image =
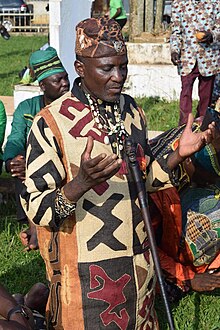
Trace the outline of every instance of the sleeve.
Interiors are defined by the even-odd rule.
[[[58,228],[63,220],[63,218],[57,216],[57,210],[55,210],[55,203],[57,196],[57,192],[61,190],[62,182],[65,179],[66,175],[62,162],[62,155],[57,141],[51,130],[45,121],[41,116],[37,116],[34,120],[28,139],[27,153],[26,158],[26,179],[23,185],[23,189],[21,195],[21,203],[28,217],[34,224],[42,226],[49,226],[54,228]]]
[[[11,130],[11,132],[7,140],[6,147],[5,145],[4,152],[4,161],[6,161],[15,157],[20,154],[23,155],[25,154],[26,145],[27,133],[27,123],[24,117],[24,113],[25,109],[29,106],[28,103],[23,103],[23,102],[18,105],[18,106],[14,113],[13,118]],[[30,126],[32,123],[31,121]]]
[[[170,47],[171,53],[174,52],[180,53],[182,40],[181,20],[181,12],[180,5],[174,0],[172,3],[172,12],[171,16],[172,24],[172,32],[170,38]]]
[[[216,1],[214,8],[215,12],[215,16],[216,18],[214,28],[212,31],[213,35],[213,42],[220,42],[220,1],[218,1],[220,0]]]
[[[153,192],[162,189],[168,188],[172,186],[173,182],[173,177],[175,177],[175,170],[170,171],[167,165],[167,159],[168,155],[164,156],[162,162],[161,159],[156,160],[152,152],[149,142],[148,138],[148,134],[147,123],[144,111],[141,107],[137,106],[134,102],[134,107],[138,110],[141,120],[141,125],[143,134],[145,134],[145,141],[146,143],[144,151],[145,153],[145,161],[141,162],[139,160],[139,165],[142,172],[143,177],[146,178],[146,190],[149,192]],[[146,167],[142,165],[146,163]]]
[[[120,6],[120,1],[118,0],[111,0],[111,4],[110,5],[115,8],[119,8]]]
[[[190,280],[194,278],[195,274],[194,270],[193,272],[190,266],[185,266],[182,264],[177,262],[171,257],[170,257],[164,252],[158,248],[158,252],[161,266],[162,269],[165,274],[166,279],[167,279],[173,282],[185,292],[189,291],[188,282],[188,280]]]
[[[0,101],[0,159],[2,159],[2,147],[4,140],[6,124],[6,120],[7,120],[4,104]]]

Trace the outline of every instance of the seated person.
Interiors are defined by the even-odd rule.
[[[32,330],[30,329],[41,330],[46,329],[45,315],[45,311],[49,293],[49,289],[45,284],[41,283],[35,283],[31,288],[26,295],[18,294],[11,295],[0,283],[0,315],[2,318],[0,321],[0,330]]]
[[[208,109],[202,124],[194,124],[194,130],[204,130],[210,122],[214,120],[216,124],[216,134],[214,140],[193,156],[187,159],[179,169],[180,188],[173,187],[150,194],[150,210],[153,223],[156,233],[161,266],[167,281],[173,283],[179,287],[183,292],[187,292],[190,288],[195,291],[210,291],[220,287],[220,256],[219,252],[220,242],[220,145],[220,117],[218,113],[212,109]],[[152,151],[156,158],[163,153],[168,153],[177,146],[179,137],[185,125],[169,131],[162,134],[162,136],[152,140],[151,145]]]
[[[34,321],[32,313],[30,309],[25,306],[18,304],[17,302],[9,292],[0,284],[0,315],[4,318],[0,320],[0,330],[29,330],[34,329]]]
[[[17,217],[18,221],[27,221],[26,215],[23,210],[20,204],[20,192],[22,188],[22,182],[25,178],[25,160],[27,137],[35,115],[43,108],[66,93],[69,89],[69,84],[68,75],[54,48],[48,47],[45,51],[39,50],[31,54],[30,61],[30,65],[42,91],[43,94],[25,100],[20,103],[14,113],[11,132],[7,139],[7,142],[4,151],[4,158],[6,169],[15,179],[15,184],[17,208]],[[28,230],[21,234],[21,239],[24,245],[27,245],[27,249],[33,249],[37,248],[37,244],[35,228],[32,224]]]

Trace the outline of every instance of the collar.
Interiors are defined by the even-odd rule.
[[[40,109],[42,109],[46,106],[44,100],[44,95],[41,95],[40,100]]]
[[[87,97],[86,98],[85,94],[80,86],[81,81],[80,77],[79,77],[74,80],[73,86],[71,90],[71,93],[78,99],[83,103],[87,105],[89,105],[89,103]],[[104,108],[107,106],[113,107],[115,103],[111,103],[104,101],[102,101],[101,105],[100,103],[100,108]]]
[[[89,105],[89,103],[83,91],[80,86],[81,79],[79,78],[81,77],[79,77],[75,79],[73,86],[71,90],[71,93],[78,99],[83,103],[87,105]]]

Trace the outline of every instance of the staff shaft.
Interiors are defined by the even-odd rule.
[[[126,140],[126,151],[129,161],[129,165],[137,191],[138,197],[139,202],[146,230],[154,264],[155,270],[160,288],[167,316],[169,326],[171,330],[175,330],[172,315],[169,304],[163,278],[159,259],[157,250],[157,246],[150,216],[148,204],[147,199],[147,195],[144,183],[142,177],[139,165],[136,158],[135,148],[130,140]]]

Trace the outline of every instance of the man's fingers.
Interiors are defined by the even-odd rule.
[[[194,117],[192,113],[191,112],[188,116],[188,119],[186,125],[186,129],[191,129],[194,119]]]
[[[106,156],[106,154],[101,154],[96,157],[92,159],[87,162],[87,167],[90,168],[94,168],[94,172],[97,172],[101,171],[117,160],[117,155],[113,154],[109,156]]]
[[[108,166],[107,166],[101,170],[93,173],[93,178],[98,184],[98,182],[102,182],[107,180],[117,173],[120,168],[121,164],[121,160],[116,160]]]
[[[91,158],[91,154],[93,147],[94,144],[93,139],[90,135],[87,139],[87,141],[85,149],[82,155],[82,158],[85,160],[87,160]]]

